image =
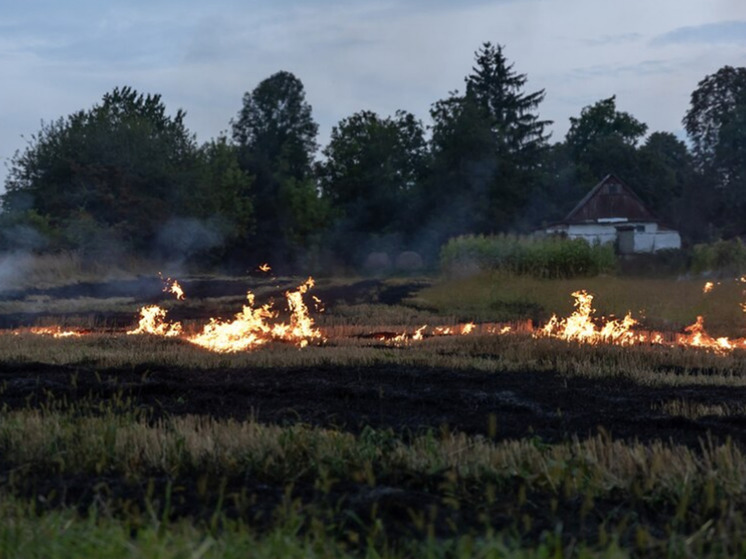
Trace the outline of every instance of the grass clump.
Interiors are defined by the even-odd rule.
[[[592,245],[582,239],[567,239],[559,237],[537,237],[500,234],[491,236],[477,235],[460,236],[449,240],[441,249],[440,260],[441,267],[446,273],[458,275],[475,269],[486,270],[496,270],[540,278],[565,278],[594,276],[600,273],[612,271],[615,266],[615,257],[612,245]]]

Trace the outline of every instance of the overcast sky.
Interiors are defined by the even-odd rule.
[[[339,0],[148,0],[0,0],[0,184],[4,183],[6,162],[44,122],[90,107],[115,86],[129,85],[144,93],[160,93],[170,113],[185,109],[188,127],[202,143],[224,131],[240,108],[243,94],[280,69],[290,71],[302,81],[320,129],[320,142],[325,144],[333,124],[363,108],[388,116],[398,109],[410,110],[428,125],[430,105],[453,90],[463,90],[463,79],[471,70],[474,51],[485,41],[501,44],[515,71],[528,75],[526,93],[545,88],[547,97],[538,110],[542,118],[554,120],[552,142],[563,139],[571,116],[578,116],[582,108],[616,93],[617,107],[649,125],[649,131],[669,131],[683,137],[681,121],[698,82],[724,65],[746,66],[746,0],[428,0],[362,0],[343,2]]]

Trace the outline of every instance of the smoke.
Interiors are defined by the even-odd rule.
[[[12,226],[0,229],[0,234],[2,246],[14,251],[26,251],[41,250],[47,247],[49,243],[48,239],[35,228],[29,225],[21,224],[17,224]]]
[[[178,217],[168,220],[157,234],[156,245],[158,252],[166,258],[174,262],[183,262],[194,256],[204,253],[224,244],[226,226],[217,217],[206,221],[195,218],[182,218]]]

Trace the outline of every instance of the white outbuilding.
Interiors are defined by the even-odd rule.
[[[572,238],[582,238],[591,243],[614,243],[619,253],[623,254],[644,253],[651,253],[666,249],[677,249],[681,247],[681,239],[678,232],[663,225],[647,208],[640,198],[625,183],[610,173],[595,186],[588,193],[562,221],[549,226],[544,230],[548,234],[559,234]]]

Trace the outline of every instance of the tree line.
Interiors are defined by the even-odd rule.
[[[200,145],[184,124],[185,112],[169,115],[160,94],[143,94],[130,87],[117,87],[93,107],[45,124],[11,160],[0,215],[0,249],[73,250],[99,258],[131,254],[184,259],[201,264],[240,268],[250,263],[269,261],[287,269],[310,268],[340,269],[360,266],[370,252],[416,251],[430,262],[447,239],[465,233],[527,232],[563,217],[596,182],[611,171],[627,182],[665,223],[680,230],[686,243],[746,235],[746,68],[724,67],[699,82],[683,120],[690,145],[668,132],[649,132],[646,124],[617,109],[615,95],[583,108],[562,140],[553,143],[539,112],[546,91],[525,92],[527,77],[514,69],[500,46],[485,42],[477,51],[463,88],[432,104],[427,125],[405,110],[386,117],[365,109],[340,120],[324,147],[317,144],[318,129],[301,80],[285,70],[266,78],[244,97],[229,132]]]

